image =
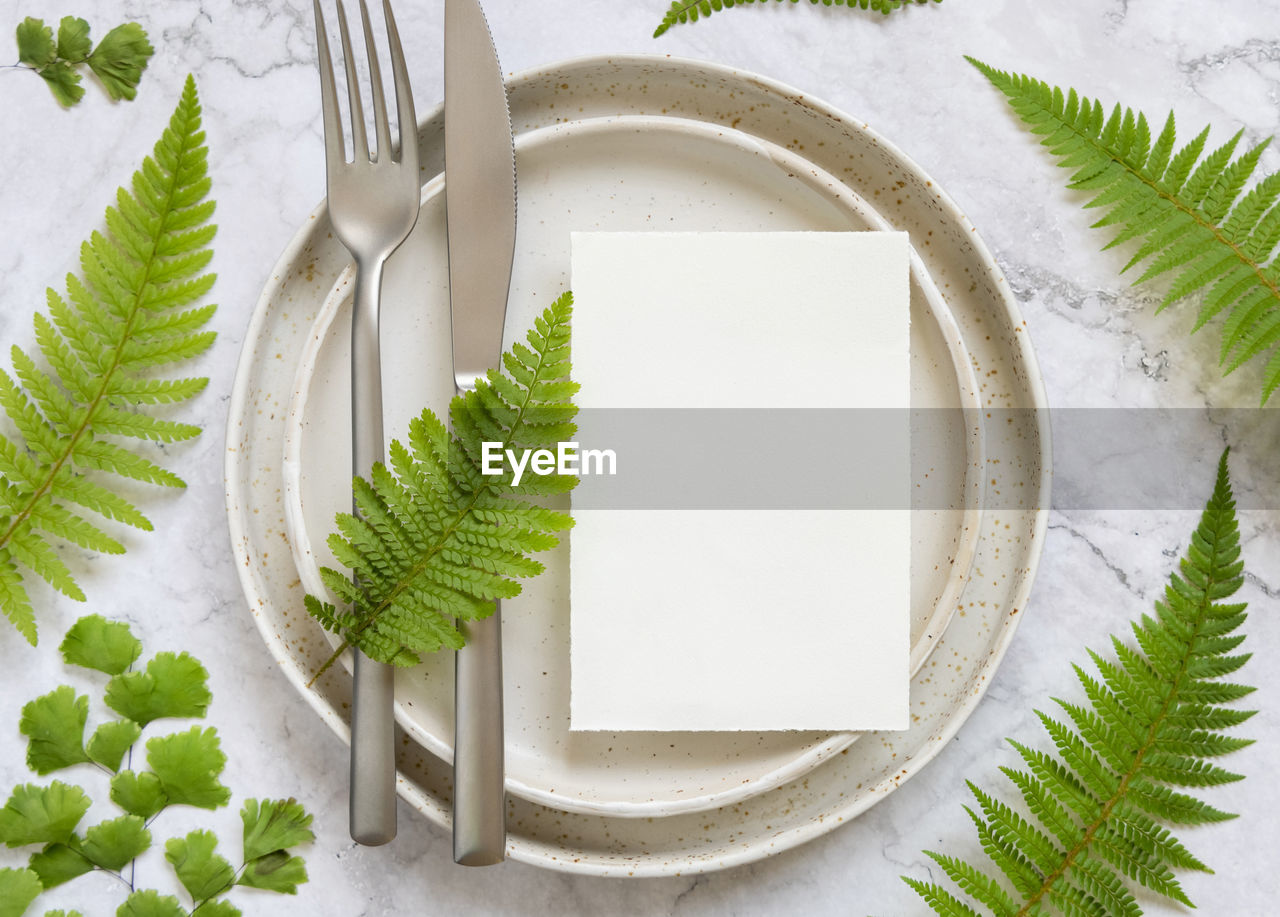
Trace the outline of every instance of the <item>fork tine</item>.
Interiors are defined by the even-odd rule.
[[[331,174],[345,162],[344,140],[339,109],[336,100],[336,90],[331,58],[324,19],[319,0],[313,0],[314,12],[317,40],[318,64],[320,73],[323,123],[327,172]]]
[[[400,143],[400,162],[417,181],[418,158],[416,117],[409,79],[400,38],[389,0],[383,0],[384,15],[388,35],[398,110],[398,127]]]
[[[347,20],[342,0],[337,0],[340,31],[347,81],[350,107],[354,162],[359,163],[370,159],[358,77],[348,30]]]
[[[391,161],[391,146],[388,121],[383,86],[379,63],[379,57],[372,32],[366,0],[359,0],[361,16],[371,77],[374,117],[377,147],[376,158]]]

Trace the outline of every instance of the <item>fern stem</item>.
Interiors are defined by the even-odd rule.
[[[163,234],[162,228],[171,211],[174,196],[179,186],[178,176],[184,160],[191,150],[190,138],[185,131],[181,138],[183,143],[159,219],[143,269],[143,280],[137,286],[135,300],[130,309],[122,332],[112,352],[110,368],[102,375],[99,387],[88,407],[80,424],[66,441],[64,450],[50,466],[45,478],[20,510],[11,517],[10,523],[0,538],[0,551],[5,550],[11,539],[28,520],[41,500],[49,494],[61,468],[72,460],[77,445],[91,430],[96,413],[106,396],[142,309],[142,301],[158,256],[158,247]]]
[[[349,630],[339,647],[327,658],[308,683],[308,688],[330,668],[343,652],[354,645],[353,638],[357,638],[376,622],[380,616],[422,571],[426,569],[430,562],[442,549],[463,521],[468,516],[483,493],[488,492],[487,486],[475,493],[471,501],[458,514],[451,524],[442,534],[433,548],[424,554],[416,564],[412,566],[385,598],[375,606],[358,626]],[[521,412],[512,428],[513,436],[523,414],[524,405],[521,405]],[[502,442],[504,449],[510,440]]]
[[[470,501],[458,513],[447,529],[440,535],[432,549],[425,553],[401,578],[393,588],[365,617],[361,623],[347,632],[338,647],[323,663],[308,682],[306,687],[311,687],[363,633],[379,619],[381,615],[428,566],[434,557],[442,551],[451,538],[473,510],[477,502],[492,490],[493,485],[487,484],[474,492]],[[538,360],[534,370],[535,383],[528,386],[523,399],[517,408],[517,414],[511,425],[508,438],[500,442],[503,451],[517,439],[536,386],[536,382],[545,366],[546,354],[540,350],[537,354]],[[551,335],[563,321],[557,321],[550,325],[547,337]]]
[[[232,879],[226,883],[220,888],[201,900],[197,901],[193,898],[193,907],[190,913],[190,917],[194,917],[201,908],[213,901],[219,896],[225,894],[233,889],[237,883],[247,867],[248,863],[242,861],[241,865],[234,873]]]
[[[99,872],[112,877],[116,879],[133,891],[134,887],[131,880],[125,878],[121,873],[106,869],[97,865],[81,852],[77,850],[76,852],[83,859],[92,866],[92,871]],[[73,850],[76,848],[67,848]]]
[[[1087,142],[1102,155],[1121,166],[1132,176],[1148,187],[1159,197],[1167,201],[1201,227],[1210,232],[1219,243],[1230,249],[1241,263],[1252,271],[1260,283],[1269,290],[1273,298],[1280,304],[1280,285],[1269,277],[1261,263],[1249,257],[1236,242],[1227,236],[1220,225],[1204,218],[1197,208],[1187,205],[1175,195],[1161,189],[1158,183],[1142,175],[1140,171],[1121,159],[1115,156],[1093,137],[1080,131],[1074,123],[1066,125],[1076,136]],[[1046,114],[1053,116],[1053,112],[1042,108]],[[1065,125],[1065,119],[1054,119]]]
[[[1066,875],[1078,858],[1087,852],[1097,832],[1107,824],[1113,810],[1124,798],[1132,781],[1139,776],[1145,758],[1155,745],[1159,731],[1177,702],[1179,693],[1186,676],[1191,657],[1213,601],[1215,587],[1220,583],[1216,566],[1206,578],[1194,625],[1194,632],[1185,640],[1185,650],[1180,661],[1178,670],[1142,745],[1136,751],[1132,765],[1123,776],[1114,794],[1103,805],[1097,817],[1086,829],[1080,840],[1066,853],[1060,866],[1044,876],[1042,886],[1027,898],[1014,917],[1026,917],[1039,912],[1039,904],[1050,891],[1055,882]]]
[[[1104,119],[1102,103],[1031,77],[1002,72],[972,57],[966,57],[1009,101],[1015,112],[1048,149],[1059,166],[1074,172],[1068,188],[1090,192],[1089,207],[1104,207],[1104,215],[1094,227],[1115,226],[1116,233],[1108,248],[1122,241],[1145,240],[1122,272],[1144,261],[1148,265],[1137,284],[1170,272],[1174,279],[1157,311],[1198,292],[1206,294],[1193,331],[1225,310],[1219,361],[1225,375],[1268,350],[1262,386],[1263,405],[1280,385],[1280,352],[1275,351],[1280,330],[1280,262],[1274,256],[1277,242],[1274,173],[1245,191],[1268,139],[1232,161],[1241,132],[1213,153],[1204,154],[1208,128],[1189,144],[1177,149],[1172,113],[1155,144],[1144,114],[1116,105],[1109,119]]]
[[[767,5],[768,0],[674,0],[651,37],[658,38],[676,24],[697,21],[722,10],[758,3],[762,6]],[[835,6],[881,13],[886,15],[912,4],[924,4],[929,0],[808,0],[813,5]],[[801,0],[789,0],[793,4],[798,4]]]

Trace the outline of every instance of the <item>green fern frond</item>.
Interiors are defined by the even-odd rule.
[[[517,342],[502,358],[503,372],[492,368],[474,390],[454,398],[450,408],[452,432],[428,409],[410,423],[408,445],[393,440],[389,448],[389,465],[375,464],[369,482],[357,476],[353,482],[357,515],[340,514],[329,544],[336,558],[354,575],[322,567],[323,582],[344,605],[342,609],[308,594],[305,607],[325,628],[343,636],[343,643],[316,674],[318,678],[347,647],[354,646],[375,660],[400,665],[414,665],[423,654],[464,645],[457,622],[486,617],[493,612],[495,600],[514,597],[521,591],[517,579],[537,575],[543,567],[529,556],[557,545],[556,533],[572,526],[570,516],[532,502],[529,497],[565,492],[577,484],[574,476],[525,474],[516,485],[511,469],[485,475],[483,442],[499,443],[501,451],[545,448],[573,437],[576,408],[570,400],[579,387],[569,380],[571,293],[565,293],[543,312],[527,336],[528,346]]]
[[[699,18],[708,17],[721,10],[758,2],[764,3],[768,0],[674,0],[653,35],[656,39],[677,23],[696,22]],[[814,6],[820,3],[825,6],[846,6],[850,9],[872,10],[886,15],[908,5],[929,3],[930,0],[809,0]],[[939,4],[943,0],[931,0]],[[800,0],[790,0],[792,4]]]
[[[1193,331],[1222,314],[1220,361],[1226,375],[1253,358],[1268,354],[1262,373],[1262,403],[1280,386],[1280,264],[1274,257],[1280,242],[1280,173],[1269,175],[1244,192],[1269,138],[1234,158],[1241,132],[1205,156],[1208,128],[1177,150],[1174,115],[1170,113],[1156,139],[1144,114],[1116,105],[1107,116],[1102,103],[1024,75],[1002,72],[972,58],[966,58],[1008,97],[1011,107],[1058,160],[1058,166],[1074,170],[1068,187],[1094,195],[1086,205],[1104,212],[1094,227],[1114,227],[1115,234],[1107,248],[1140,239],[1140,243],[1124,270],[1146,264],[1135,284],[1169,273],[1173,281],[1159,309],[1193,294],[1204,294]]]
[[[1233,817],[1180,790],[1244,779],[1208,761],[1251,743],[1223,733],[1254,716],[1229,705],[1254,689],[1224,681],[1250,658],[1235,652],[1245,638],[1237,632],[1246,619],[1244,604],[1223,604],[1244,582],[1238,531],[1225,451],[1218,466],[1216,485],[1186,552],[1154,612],[1131,625],[1137,648],[1113,637],[1114,660],[1089,651],[1099,675],[1074,667],[1088,703],[1057,701],[1071,725],[1036,711],[1056,748],[1056,756],[1010,740],[1025,768],[1000,768],[1019,792],[1030,818],[969,783],[979,811],[969,810],[984,850],[997,870],[984,869],[940,853],[926,852],[963,894],[984,910],[979,910],[941,886],[903,877],[937,914],[1013,916],[1054,913],[1103,917],[1142,913],[1127,883],[1134,882],[1182,904],[1191,905],[1174,870],[1210,871],[1166,827],[1219,821]]]
[[[82,279],[69,274],[65,296],[48,289],[47,312],[34,314],[36,343],[47,369],[17,346],[11,348],[12,374],[0,369],[0,404],[14,431],[0,437],[0,610],[33,645],[38,637],[34,614],[23,580],[23,570],[34,572],[64,594],[83,601],[84,595],[48,540],[54,538],[102,553],[123,553],[121,543],[80,514],[83,509],[147,531],[152,525],[134,505],[114,492],[100,473],[166,487],[186,486],[178,476],[120,444],[119,439],[171,443],[195,437],[200,428],[139,411],[141,405],[181,403],[204,390],[206,378],[157,378],[155,369],[203,353],[214,342],[214,332],[202,330],[216,306],[185,308],[209,291],[215,275],[203,272],[212,258],[213,215],[199,102],[194,80],[188,76],[181,100],[162,136],[131,181],[131,190],[118,189],[115,206],[106,210],[106,232],[95,232],[81,248]]]

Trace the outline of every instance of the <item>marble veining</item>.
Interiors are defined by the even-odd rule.
[[[305,0],[86,0],[70,11],[89,19],[96,35],[126,17],[144,23],[158,49],[134,103],[112,105],[94,84],[79,107],[63,113],[32,74],[0,70],[0,108],[10,129],[0,153],[0,335],[6,343],[31,344],[28,314],[75,264],[76,249],[160,130],[188,71],[200,82],[218,212],[216,345],[199,367],[212,383],[186,415],[207,428],[202,438],[165,450],[189,489],[146,501],[156,532],[125,534],[126,558],[63,555],[90,595],[85,607],[35,587],[43,639],[34,652],[5,632],[0,644],[0,789],[27,778],[15,729],[22,703],[64,679],[55,651],[62,630],[88,609],[129,620],[150,650],[190,648],[210,667],[215,698],[209,719],[223,735],[234,807],[216,814],[169,812],[153,828],[162,839],[203,823],[234,837],[244,795],[298,796],[319,818],[308,862],[312,879],[296,899],[243,895],[246,913],[349,915],[406,913],[721,914],[924,913],[897,875],[932,875],[923,848],[976,856],[978,847],[960,803],[966,777],[1007,793],[994,769],[1015,760],[1004,735],[1044,744],[1032,708],[1050,709],[1053,695],[1075,696],[1069,664],[1151,606],[1195,523],[1192,511],[1055,511],[1026,619],[985,700],[943,753],[921,773],[859,819],[797,850],[719,874],[635,881],[574,877],[516,864],[480,871],[452,866],[447,835],[402,805],[398,840],[382,850],[357,848],[345,837],[346,749],[278,674],[246,609],[231,561],[222,506],[222,430],[234,368],[250,311],[281,249],[324,193],[310,3]],[[1157,119],[1172,107],[1187,132],[1212,123],[1218,143],[1239,129],[1254,143],[1280,128],[1280,44],[1264,35],[1276,12],[1274,1],[1100,0],[1053,4],[994,0],[952,0],[885,18],[826,8],[749,7],[649,40],[666,2],[542,4],[489,0],[487,9],[504,64],[511,71],[582,54],[642,51],[711,59],[778,78],[864,119],[915,159],[958,201],[996,254],[1023,309],[1053,407],[1155,406],[1203,408],[1206,462],[1229,440],[1239,478],[1258,507],[1273,490],[1274,425],[1264,416],[1235,431],[1209,408],[1254,408],[1260,370],[1248,366],[1224,380],[1218,375],[1216,328],[1189,335],[1194,305],[1154,313],[1164,286],[1134,288],[1116,273],[1127,255],[1099,252],[1106,239],[1046,158],[961,54],[1135,106]],[[1268,777],[1280,740],[1274,716],[1264,713],[1245,728],[1259,742],[1228,761],[1250,779],[1212,793],[1214,805],[1246,814],[1235,822],[1181,832],[1218,874],[1186,876],[1184,886],[1206,915],[1254,915],[1274,911],[1263,877],[1272,872],[1280,791]],[[1280,703],[1280,631],[1274,625],[1280,520],[1273,508],[1241,514],[1254,663],[1242,672],[1264,712]],[[440,0],[396,0],[420,114],[441,97]],[[41,903],[102,914],[113,880],[97,875],[49,894]],[[0,0],[0,63],[14,57],[10,27],[26,15],[62,15],[19,0]],[[171,890],[167,866],[155,852],[139,864],[139,883]],[[1149,914],[1182,911],[1143,897]],[[1280,169],[1280,152],[1269,150],[1262,169]],[[0,867],[18,863],[14,852],[0,851]]]

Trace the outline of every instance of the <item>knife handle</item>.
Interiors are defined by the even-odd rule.
[[[484,866],[503,862],[505,851],[504,743],[500,602],[496,602],[492,616],[466,623],[466,645],[456,653],[455,680],[454,808],[454,858],[457,863],[470,866]]]
[[[349,807],[349,826],[352,839],[363,845],[384,845],[396,836],[395,762],[393,701],[394,675],[391,666],[373,661],[356,648],[352,705]],[[352,472],[368,480],[373,464],[384,460],[379,329],[379,313],[383,260],[378,258],[367,264],[358,263],[352,317],[351,385],[352,449]]]
[[[394,673],[391,666],[371,660],[359,650],[355,650],[354,685],[352,723],[349,824],[351,837],[359,844],[373,846],[385,844],[394,839],[397,830],[395,786],[393,708]]]

